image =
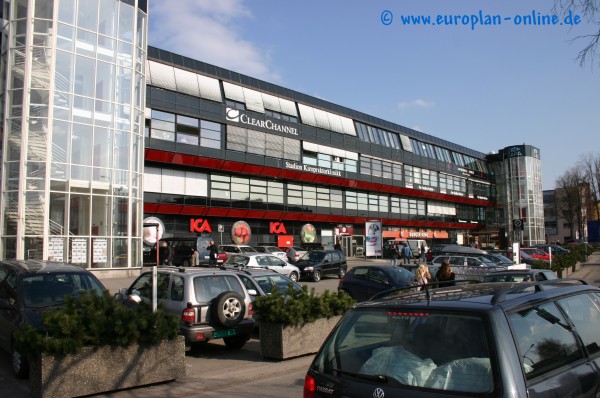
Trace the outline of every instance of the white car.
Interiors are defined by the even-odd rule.
[[[287,253],[278,247],[276,246],[271,246],[266,245],[262,246],[254,246],[254,248],[257,252],[264,253],[272,254],[287,262],[288,260]]]
[[[296,283],[299,279],[300,272],[299,268],[294,265],[284,261],[272,254],[262,253],[247,253],[243,254],[230,254],[227,260],[223,266],[226,268],[237,268],[241,267],[256,268],[267,268],[287,276]]]

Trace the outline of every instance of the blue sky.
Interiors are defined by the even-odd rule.
[[[553,0],[448,1],[444,0],[411,1],[403,0],[178,0],[150,2],[149,44],[154,46],[268,81],[487,153],[512,145],[527,143],[540,148],[543,168],[543,189],[553,189],[557,178],[576,164],[583,154],[600,154],[600,58],[581,67],[575,58],[588,41],[576,37],[598,32],[598,25],[583,18],[577,26],[517,24],[521,15],[552,15]],[[402,16],[448,16],[477,15],[501,16],[501,25],[490,26],[452,25],[402,25]],[[381,23],[384,10],[392,13],[391,24]],[[382,19],[390,21],[389,13]]]

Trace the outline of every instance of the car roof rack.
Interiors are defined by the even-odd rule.
[[[436,288],[448,287],[465,284],[473,284],[482,283],[478,280],[465,279],[463,280],[441,281],[420,285],[412,285],[403,287],[395,288],[378,293],[371,297],[369,300],[384,299],[389,299],[408,298],[413,293],[420,296],[424,291],[429,305],[430,304],[432,291]],[[422,287],[422,290],[416,292],[413,290],[417,287]],[[402,294],[407,291],[409,293]]]
[[[579,278],[559,278],[544,281],[526,282],[518,283],[518,285],[502,290],[498,292],[493,296],[491,300],[491,304],[497,304],[503,302],[507,300],[507,295],[513,293],[518,293],[523,291],[529,288],[534,287],[536,293],[542,291],[546,290],[546,286],[550,285],[554,285],[561,284],[565,282],[572,284],[576,283],[582,285],[590,285],[586,280]]]

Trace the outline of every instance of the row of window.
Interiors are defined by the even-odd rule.
[[[396,181],[404,181],[408,186],[415,184],[463,194],[467,193],[488,198],[491,196],[490,184],[474,182],[463,177],[451,175],[387,160],[351,153],[352,157],[356,157],[360,160],[340,156],[340,150],[308,143],[304,143],[310,150],[301,148],[301,141],[294,139],[235,126],[227,126],[227,149],[259,155],[294,161],[300,161],[304,164],[352,173],[356,173],[359,169],[361,174],[384,178]],[[221,148],[221,135],[225,125],[209,121],[153,110],[150,129],[146,128],[146,134],[152,138],[219,149]]]
[[[145,173],[145,192],[160,192],[172,194],[209,196],[213,201],[251,202],[301,208],[312,208],[319,207],[349,211],[388,213],[391,217],[406,216],[410,218],[418,217],[457,217],[472,220],[485,220],[485,212],[482,208],[446,202],[409,198],[369,192],[363,192],[299,183],[287,183],[257,178],[217,174],[213,174],[208,177],[204,174],[147,167]],[[168,191],[161,191],[164,185],[170,186]]]

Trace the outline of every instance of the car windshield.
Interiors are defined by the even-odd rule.
[[[315,251],[311,251],[306,253],[301,257],[301,260],[306,260],[310,261],[319,262],[326,256],[326,252]]]
[[[493,376],[495,361],[491,356],[491,344],[486,332],[485,321],[481,316],[464,313],[435,311],[428,308],[360,308],[349,310],[324,344],[313,364],[314,371],[338,377],[375,378],[379,381],[384,380],[390,388],[408,386],[412,389],[428,389],[470,393],[490,393],[495,389]]]
[[[246,256],[236,255],[233,255],[229,256],[226,262],[227,265],[243,266],[247,266],[249,262],[250,258]]]
[[[250,247],[244,247],[243,245],[240,249],[242,253],[252,253],[257,252],[254,248]]]
[[[502,255],[498,254],[489,254],[484,256],[488,260],[497,264],[504,264],[511,265],[514,263],[510,259]]]
[[[268,294],[271,292],[274,285],[281,294],[287,292],[291,283],[292,289],[298,290],[302,290],[302,287],[298,284],[294,282],[286,276],[278,274],[274,274],[270,275],[266,275],[254,276],[255,281],[256,281],[264,292]]]
[[[25,307],[41,307],[59,305],[63,304],[66,296],[71,296],[75,297],[80,296],[82,291],[86,291],[96,295],[101,295],[105,289],[94,277],[87,274],[71,273],[48,273],[50,274],[28,276],[23,279],[22,284],[23,299]]]

